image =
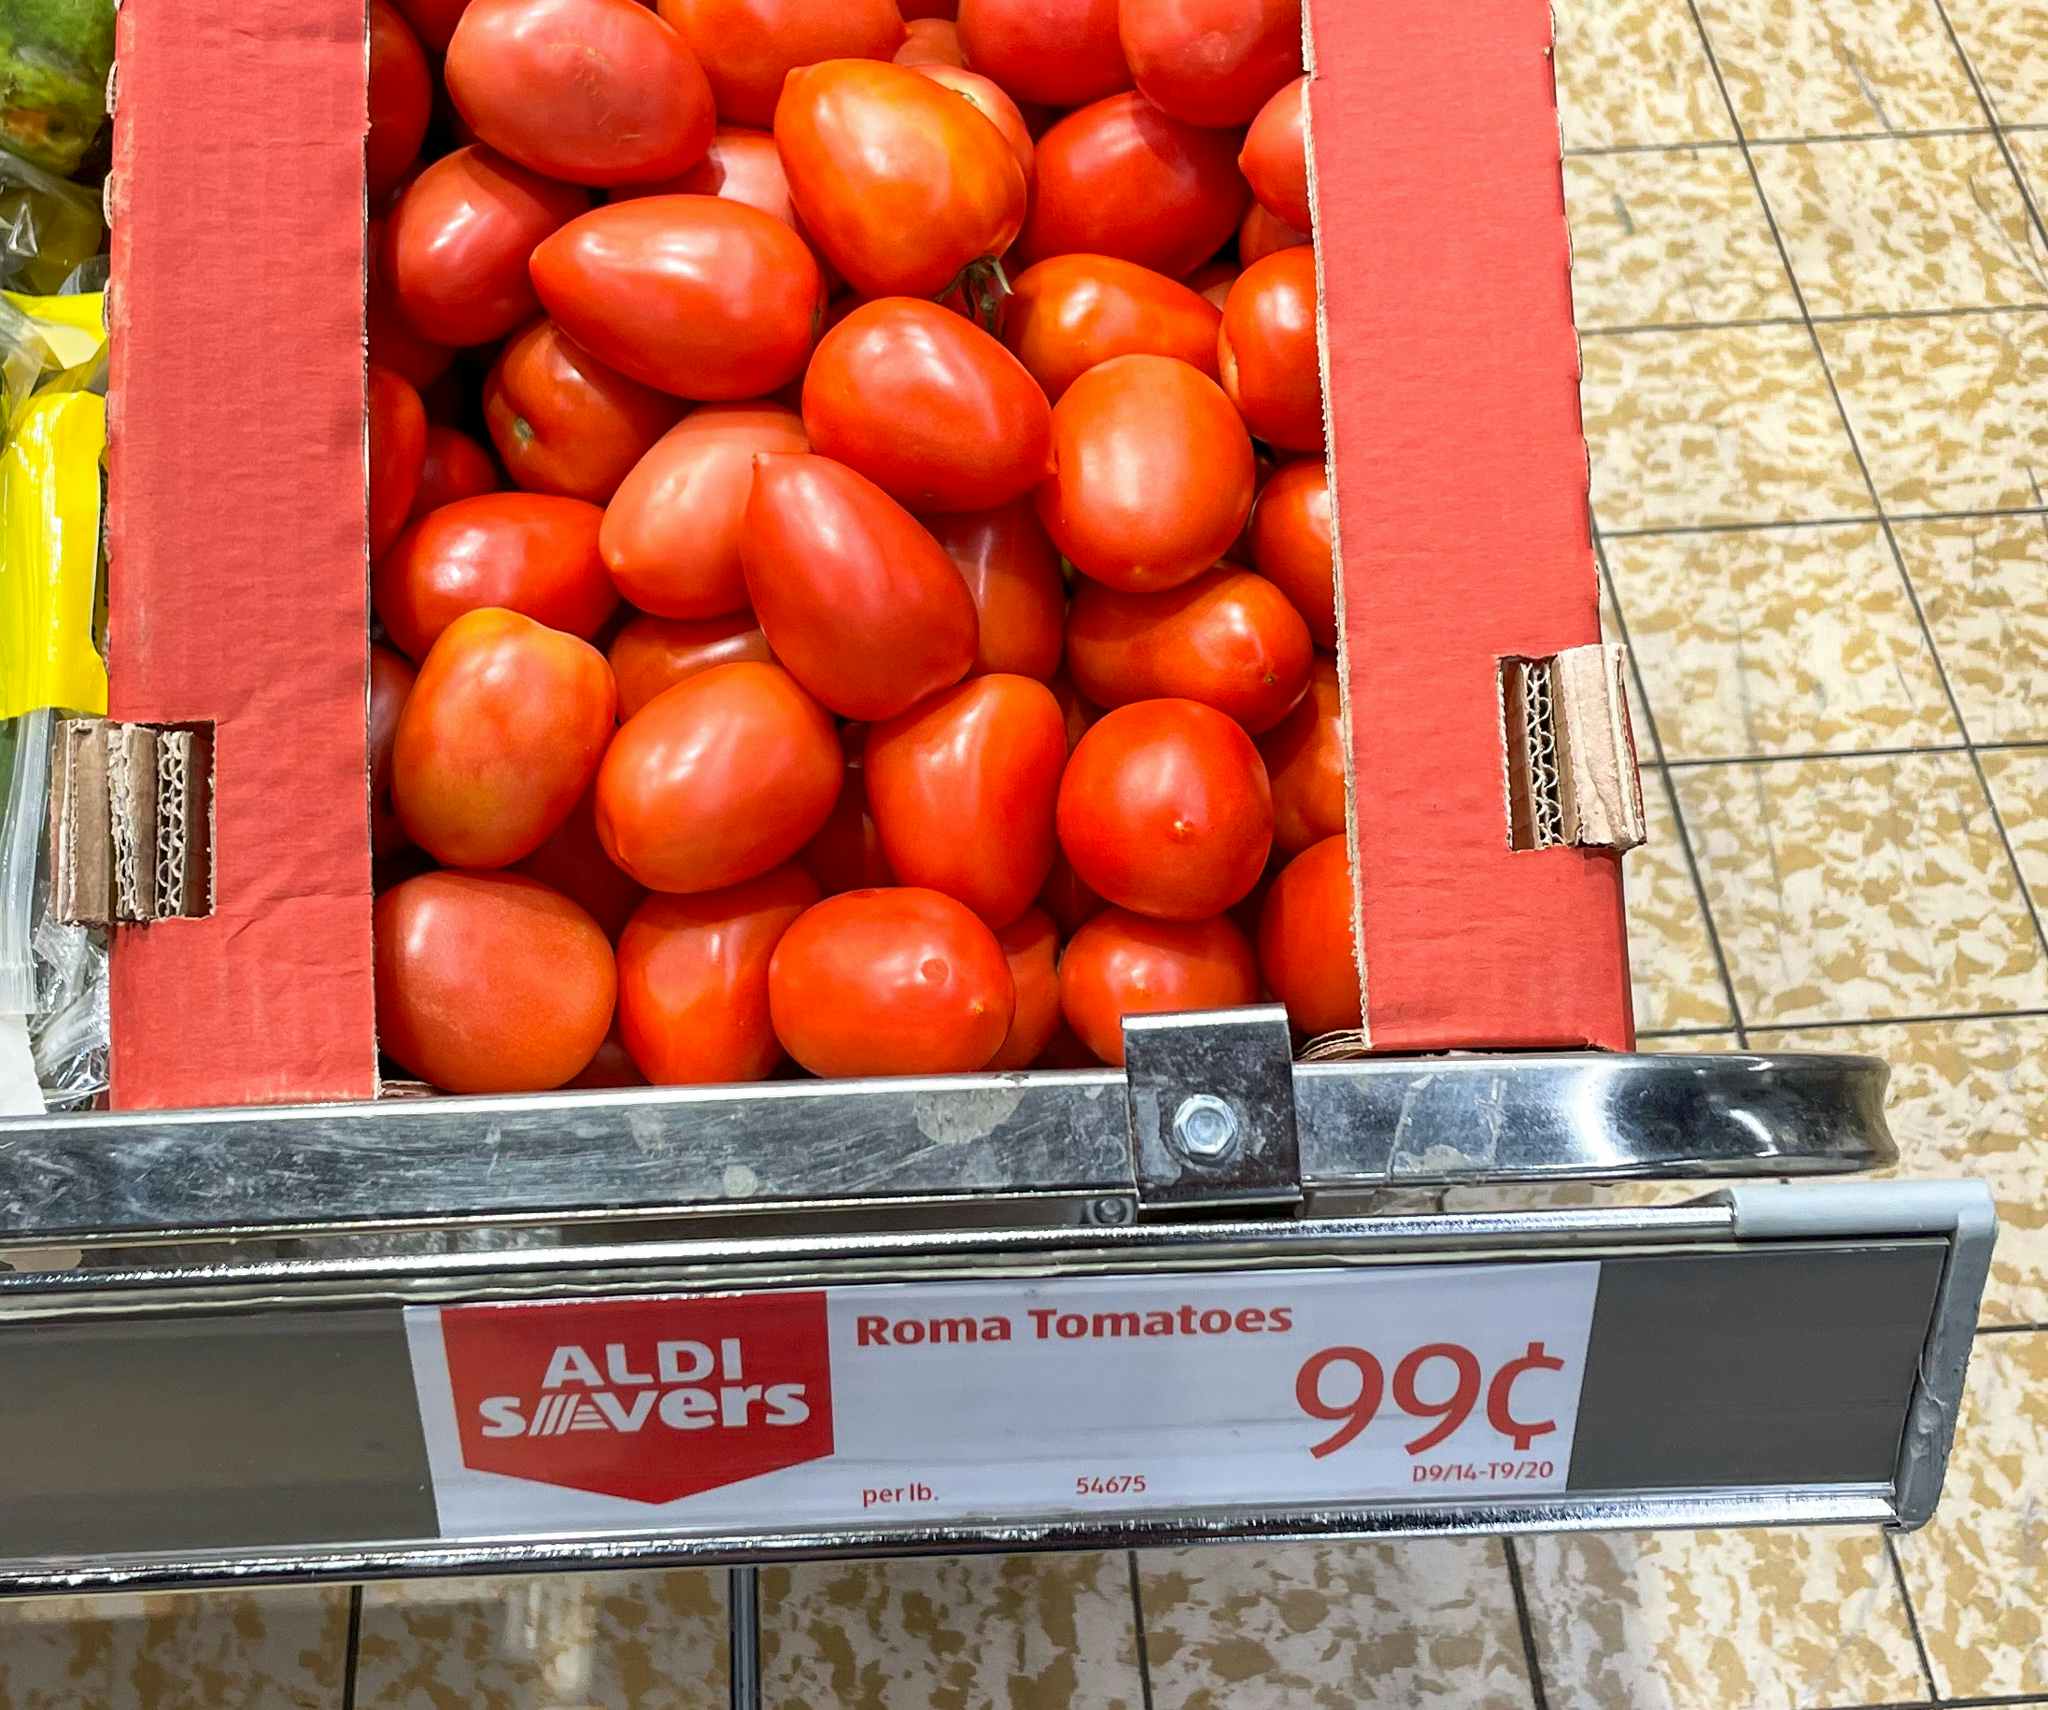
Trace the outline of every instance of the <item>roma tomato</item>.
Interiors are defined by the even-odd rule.
[[[393,643],[415,660],[422,659],[442,630],[460,614],[485,607],[504,607],[586,640],[604,627],[619,602],[596,549],[602,512],[584,501],[545,495],[500,493],[455,501],[413,522],[374,568],[374,607]]]
[[[397,374],[372,363],[367,380],[368,442],[368,547],[373,558],[383,555],[404,527],[418,494],[426,450],[427,426],[424,408],[414,387]]]
[[[1052,540],[1077,569],[1106,585],[1134,592],[1160,591],[1184,582],[1216,563],[1239,536],[1254,498],[1254,454],[1242,420],[1217,384],[1189,364],[1168,357],[1132,355],[1099,364],[1069,387],[1052,413],[1054,472],[1036,491],[1038,513]]]
[[[1107,256],[1063,255],[1037,263],[1017,278],[1004,310],[1003,340],[1055,403],[1086,370],[1118,356],[1141,354],[1178,358],[1216,379],[1216,342],[1221,319],[1217,308],[1188,287],[1153,270]]]
[[[1015,993],[1004,952],[989,928],[962,904],[935,891],[907,887],[850,892],[823,900],[786,931],[770,962],[769,993],[773,1028],[790,1055],[812,1073],[828,1077],[969,1072],[983,1068],[1002,1046],[1014,1015]]]
[[[1054,809],[1068,753],[1063,712],[1047,687],[1029,678],[998,673],[970,679],[868,729],[863,768],[868,800],[889,865],[903,883],[937,890],[964,903],[993,927],[1003,927],[1029,907],[1046,882],[1055,852]]]
[[[1084,699],[1066,676],[1057,676],[1048,684],[1061,707],[1067,731],[1069,755],[1082,736],[1101,716],[1101,709]]]
[[[601,186],[673,177],[703,158],[717,122],[710,85],[684,37],[635,0],[470,0],[448,46],[443,76],[457,112],[482,142],[535,171],[569,182]]]
[[[1086,1048],[1103,1062],[1119,1067],[1125,1063],[1123,1016],[1240,1006],[1258,1000],[1258,972],[1251,945],[1237,925],[1222,916],[1190,921],[1160,920],[1111,907],[1095,914],[1077,930],[1059,959],[1060,1004],[1067,1023]]]
[[[1051,420],[1046,396],[1018,360],[988,333],[939,305],[917,298],[893,297],[862,304],[821,339],[803,384],[803,422],[813,451],[854,468],[906,507],[922,512],[972,511],[1002,505],[1030,491],[1049,471]]]
[[[1048,106],[1067,107],[1095,101],[1132,86],[1117,35],[1117,0],[959,0],[958,28],[967,63],[1017,98]]]
[[[589,644],[508,610],[489,608],[464,614],[448,625],[425,659],[399,718],[392,751],[393,802],[410,838],[444,865],[467,868],[501,868],[530,855],[564,822],[589,785],[615,725],[615,689],[605,659]]]
[[[1251,120],[1280,87],[1302,73],[1302,0],[1119,0],[1119,40],[1138,89],[1164,111],[1188,123],[1214,127],[1237,127]]]
[[[955,24],[947,19],[925,18],[908,23],[905,40],[892,57],[895,64],[910,67],[933,65],[956,68],[964,68],[964,58]]]
[[[1250,523],[1250,551],[1258,571],[1279,586],[1306,621],[1319,648],[1334,652],[1337,643],[1331,509],[1326,467],[1322,458],[1307,458],[1285,464],[1270,477],[1261,490]]]
[[[1015,992],[1015,1007],[1009,1031],[994,1058],[984,1066],[991,1071],[1021,1070],[1032,1066],[1050,1045],[1062,1019],[1057,968],[1059,936],[1054,920],[1042,908],[1031,908],[996,934],[1004,953]]]
[[[468,0],[395,0],[399,11],[405,16],[423,47],[435,56],[444,55]]]
[[[1027,121],[1016,102],[992,79],[961,67],[957,62],[904,62],[899,55],[897,63],[913,63],[919,74],[966,99],[1005,136],[1029,186],[1034,178],[1035,147]]]
[[[917,520],[864,476],[818,455],[759,455],[740,550],[751,602],[771,649],[793,676],[832,711],[856,719],[888,718],[966,675],[976,653],[978,626],[973,599],[951,559]]]
[[[429,122],[433,96],[432,77],[419,41],[401,13],[386,0],[369,0],[369,131],[365,146],[367,193],[370,204],[375,207],[395,188],[416,159]]]
[[[1282,250],[1309,244],[1311,240],[1307,233],[1288,226],[1255,202],[1246,212],[1239,229],[1238,247],[1240,268],[1248,268],[1256,262]]]
[[[971,674],[1001,672],[1047,680],[1058,670],[1062,652],[1067,593],[1059,559],[1029,500],[988,510],[928,517],[925,526],[958,567],[974,602],[978,619],[978,644]]]
[[[398,719],[416,677],[412,665],[392,649],[372,644],[369,653],[369,712],[368,735],[372,854],[383,858],[405,848],[409,840],[391,802],[391,755]]]
[[[1067,626],[1067,669],[1075,685],[1089,700],[1107,708],[1160,697],[1181,697],[1213,706],[1255,735],[1272,727],[1300,700],[1308,684],[1312,647],[1307,627],[1280,590],[1267,580],[1226,563],[1170,591],[1132,595],[1086,581],[1076,590]]]
[[[810,250],[788,225],[743,203],[704,196],[655,196],[607,205],[573,220],[533,251],[532,282],[548,311],[575,342],[629,377],[681,397],[734,401],[773,392],[802,371],[826,303],[823,280]]]
[[[1237,161],[1258,202],[1271,216],[1298,233],[1311,230],[1311,212],[1308,194],[1305,139],[1306,77],[1298,77],[1277,91],[1260,110],[1248,131]]]
[[[1241,727],[1214,709],[1183,698],[1137,702],[1105,713],[1075,747],[1060,788],[1057,811],[1058,839],[1078,877],[1111,904],[1164,919],[1195,920],[1223,912],[1247,894],[1262,874],[1272,842],[1273,816],[1269,782],[1259,753]]]
[[[617,632],[608,655],[618,687],[620,717],[627,720],[660,693],[714,666],[744,661],[772,663],[772,655],[751,613],[744,611],[704,620],[674,620],[642,615],[629,619]]]
[[[842,734],[848,748],[845,783],[824,826],[798,857],[828,897],[848,891],[894,885],[897,881],[888,865],[867,799],[860,755],[867,727],[855,724],[846,726]]]
[[[615,189],[608,199],[615,201],[656,194],[699,194],[736,202],[758,209],[802,234],[773,138],[765,131],[728,127],[718,128],[702,161],[675,178]]]
[[[1282,450],[1321,451],[1324,445],[1321,375],[1317,344],[1316,281],[1313,248],[1299,246],[1280,250],[1247,267],[1234,284],[1225,307],[1217,351],[1222,384],[1254,436]]]
[[[398,308],[394,294],[381,276],[385,221],[376,218],[369,223],[368,238],[371,258],[366,300],[366,327],[370,362],[397,372],[417,389],[430,387],[448,372],[455,358],[454,349],[420,338]]]
[[[508,473],[521,488],[606,503],[632,468],[683,413],[683,405],[674,398],[625,377],[579,348],[551,321],[540,320],[506,344],[486,380],[483,395],[484,421]]]
[[[466,146],[429,164],[399,195],[385,221],[379,271],[407,324],[419,337],[443,346],[469,346],[499,339],[533,316],[538,306],[528,262],[540,241],[589,207],[587,191],[547,179],[484,148]]]
[[[788,673],[775,666],[741,661],[704,671],[657,696],[619,730],[603,760],[597,779],[597,829],[605,850],[628,873],[652,890],[686,893],[719,889],[757,876],[791,858],[822,828],[842,785],[844,761],[833,721]]]
[[[1055,856],[1053,870],[1039,898],[1039,904],[1053,916],[1063,933],[1071,934],[1085,921],[1105,906],[1103,899],[1080,880],[1062,852]]]
[[[1311,669],[1308,694],[1258,743],[1272,789],[1276,848],[1290,854],[1346,830],[1345,760],[1347,743],[1336,663],[1318,656]]]
[[[1180,278],[1208,259],[1233,235],[1250,195],[1236,166],[1234,135],[1180,123],[1134,93],[1112,96],[1067,115],[1037,140],[1035,198],[1015,252],[1021,265],[1068,253],[1106,254]]]
[[[503,483],[489,454],[470,436],[454,428],[430,422],[426,432],[425,451],[418,488],[411,515],[415,519],[454,501],[498,491]]]
[[[895,0],[685,0],[660,0],[659,13],[688,39],[710,81],[720,116],[729,123],[764,128],[771,124],[787,73],[799,67],[833,59],[889,59],[905,39],[904,23]]]
[[[500,873],[433,872],[412,878],[382,893],[373,910],[378,1046],[409,1073],[451,1093],[486,1094],[551,1090],[570,1080],[592,1059],[605,1038],[613,1013],[617,979],[611,947],[585,910],[533,880]]]
[[[971,265],[1003,255],[1015,240],[1024,218],[1028,192],[1024,174],[1001,131],[968,102],[910,68],[845,58],[792,71],[776,109],[774,133],[798,212],[824,254],[855,289],[865,296],[937,297]]]
[[[672,618],[704,618],[746,609],[748,600],[739,547],[757,453],[803,453],[810,448],[798,413],[771,403],[710,405],[692,412],[655,444],[621,483],[605,512],[599,543],[605,566],[625,599],[648,613]]]
[[[646,889],[622,871],[607,855],[596,833],[594,791],[586,791],[564,822],[534,852],[515,865],[514,870],[539,881],[575,901],[595,919],[608,938],[615,942],[637,907],[647,897]]]
[[[1268,986],[1286,1007],[1293,1025],[1310,1035],[1361,1027],[1362,999],[1355,945],[1352,883],[1345,837],[1334,834],[1299,853],[1272,881],[1261,915],[1258,938],[1259,961]]]
[[[618,941],[619,1022],[628,1051],[652,1084],[678,1085],[752,1082],[767,1078],[784,1060],[769,1014],[769,961],[789,925],[820,898],[817,885],[799,865],[787,864],[729,888],[687,896],[652,896],[634,915]]]

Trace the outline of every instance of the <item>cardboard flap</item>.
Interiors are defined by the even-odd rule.
[[[1566,846],[1624,851],[1642,844],[1647,832],[1625,689],[1626,653],[1617,643],[1581,646],[1544,659],[1504,659],[1500,679],[1509,845],[1517,851]]]
[[[211,750],[204,731],[166,730],[99,719],[73,719],[60,723],[51,787],[51,858],[54,913],[59,920],[80,925],[143,924],[166,919],[204,917],[211,908],[206,876],[211,868],[206,757]]]

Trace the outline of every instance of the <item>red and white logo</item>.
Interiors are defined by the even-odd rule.
[[[834,1447],[829,1346],[824,1293],[811,1291],[702,1299],[452,1307],[439,1312],[463,1461],[470,1469],[653,1504],[667,1502],[832,1455]]]

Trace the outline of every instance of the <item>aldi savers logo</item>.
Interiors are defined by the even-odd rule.
[[[831,1455],[834,1448],[828,1330],[822,1291],[670,1301],[575,1302],[443,1308],[440,1319],[465,1465],[475,1470],[657,1505]]]

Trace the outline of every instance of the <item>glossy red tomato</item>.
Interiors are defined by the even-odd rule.
[[[956,27],[951,20],[925,17],[908,23],[906,39],[893,56],[894,63],[908,67],[938,66],[964,68],[964,58]]]
[[[1258,571],[1279,586],[1306,621],[1319,648],[1335,651],[1336,625],[1331,509],[1325,464],[1321,458],[1306,458],[1283,465],[1262,487],[1250,522],[1251,555]]]
[[[1123,1016],[1240,1006],[1258,1000],[1258,973],[1251,945],[1239,928],[1223,915],[1189,922],[1156,919],[1110,907],[1095,914],[1077,930],[1060,958],[1059,981],[1063,1016],[1083,1045],[1103,1062],[1121,1067],[1124,1061]]]
[[[964,903],[995,928],[1006,925],[1029,907],[1046,882],[1055,850],[1054,808],[1068,755],[1064,719],[1057,701],[1042,683],[1017,675],[976,676],[868,729],[863,768],[868,800],[889,866],[902,882],[943,892]]]
[[[1067,592],[1058,557],[1028,498],[989,510],[928,517],[925,526],[958,567],[978,611],[978,646],[971,673],[1004,672],[1047,680],[1058,670],[1062,652]]]
[[[1068,388],[1052,413],[1054,473],[1036,492],[1037,511],[1052,540],[1079,571],[1110,586],[1136,592],[1164,590],[1188,580],[1217,562],[1239,536],[1255,495],[1253,453],[1243,422],[1216,383],[1189,364],[1167,357],[1135,355],[1112,359],[1090,370]]]
[[[718,889],[756,877],[794,856],[822,827],[840,790],[845,763],[833,721],[788,673],[775,666],[741,661],[704,671],[657,696],[619,730],[604,758],[597,781],[597,828],[605,849],[621,867],[652,890],[686,893]]]
[[[758,453],[803,453],[810,448],[798,413],[771,403],[709,405],[692,412],[655,444],[620,484],[606,511],[599,541],[604,563],[625,599],[648,613],[677,618],[704,618],[746,609],[748,598],[740,557],[740,541]]]
[[[1035,167],[1035,146],[1026,117],[1015,101],[993,79],[963,68],[957,63],[904,61],[899,54],[898,63],[913,63],[919,74],[963,97],[1000,130],[1018,161],[1028,187],[1033,182]]]
[[[582,906],[615,943],[629,918],[649,893],[614,863],[604,849],[595,830],[594,790],[585,792],[559,828],[531,854],[512,869],[548,885]]]
[[[766,131],[722,126],[715,133],[704,158],[689,170],[673,178],[614,189],[608,199],[615,201],[656,194],[699,194],[737,202],[758,209],[802,234],[773,138]]]
[[[419,152],[429,121],[433,96],[432,77],[422,47],[401,13],[386,0],[369,0],[369,132],[365,146],[367,193],[372,206],[381,202],[408,172]]]
[[[636,0],[470,0],[448,46],[443,76],[457,111],[482,142],[534,170],[564,181],[601,186],[673,177],[702,159],[716,124],[711,87],[684,37]]]
[[[410,842],[391,802],[391,755],[398,719],[416,676],[411,664],[390,648],[372,644],[369,653],[369,715],[368,738],[371,810],[371,840],[373,856],[388,856],[404,848]]]
[[[1046,397],[1032,377],[999,341],[960,316],[921,298],[891,297],[862,304],[822,338],[803,380],[803,421],[812,449],[859,472],[905,506],[924,513],[981,510],[1007,503],[1032,490],[1050,468],[1051,417]]]
[[[714,666],[745,661],[770,664],[773,657],[751,613],[742,611],[708,619],[675,620],[637,614],[619,629],[608,655],[618,687],[620,718],[629,719],[658,694]]]
[[[1261,914],[1258,938],[1259,961],[1268,986],[1286,1007],[1293,1025],[1310,1035],[1361,1027],[1362,997],[1355,947],[1353,893],[1346,838],[1334,834],[1299,853],[1273,880]]]
[[[1144,354],[1177,358],[1216,378],[1216,341],[1221,319],[1218,309],[1185,285],[1151,269],[1106,256],[1063,255],[1037,263],[1017,278],[1004,310],[1003,340],[1055,402],[1088,369],[1117,356]]]
[[[709,76],[720,116],[728,123],[759,127],[770,126],[787,73],[799,67],[834,59],[887,60],[905,40],[905,28],[895,0],[693,0],[660,0],[660,15],[684,34]]]
[[[1259,753],[1241,727],[1214,709],[1182,698],[1137,702],[1104,714],[1076,745],[1058,794],[1058,838],[1078,877],[1111,904],[1162,919],[1195,920],[1227,910],[1251,890],[1264,868],[1272,841],[1273,816],[1269,782]]]
[[[538,307],[528,261],[544,238],[589,207],[587,191],[548,179],[480,147],[465,147],[429,164],[397,198],[385,222],[379,272],[409,326],[419,337],[444,346],[467,346],[499,339],[533,316]]]
[[[1132,86],[1117,35],[1117,0],[959,0],[958,27],[967,62],[1018,99],[1064,108],[1094,101]]]
[[[630,1054],[652,1083],[678,1085],[752,1082],[767,1078],[785,1058],[769,1014],[769,965],[776,946],[793,922],[820,898],[817,884],[801,866],[786,864],[729,888],[686,896],[651,896],[628,923],[618,943],[619,1023]]]
[[[879,833],[868,807],[860,752],[865,740],[866,726],[850,723],[842,733],[848,749],[845,783],[826,823],[798,858],[827,895],[897,884],[882,849]]]
[[[1258,202],[1276,220],[1300,233],[1311,230],[1305,141],[1306,77],[1298,77],[1284,86],[1267,101],[1252,122],[1239,155],[1239,165]]]
[[[1067,623],[1067,669],[1075,685],[1089,700],[1107,708],[1160,697],[1181,697],[1213,706],[1255,735],[1272,727],[1300,700],[1308,684],[1312,646],[1307,627],[1280,590],[1268,580],[1226,563],[1172,590],[1155,594],[1129,594],[1085,580],[1077,587]]]
[[[966,675],[976,653],[978,625],[973,599],[951,559],[916,519],[864,476],[818,455],[764,454],[757,458],[740,550],[753,609],[776,657],[800,683],[835,713],[858,719],[887,718]]]
[[[372,363],[367,380],[368,444],[368,537],[371,556],[382,556],[404,527],[418,493],[426,449],[427,421],[417,390],[399,375]]]
[[[1063,933],[1070,934],[1105,905],[1102,898],[1080,880],[1063,853],[1057,853],[1051,875],[1039,898],[1039,904],[1053,916]]]
[[[1048,257],[1072,253],[1108,254],[1180,278],[1214,255],[1236,229],[1250,194],[1236,166],[1234,134],[1182,124],[1133,93],[1112,96],[1067,115],[1037,140],[1035,199],[1016,249],[1016,264],[1026,266]]]
[[[1053,919],[1043,909],[1033,907],[997,933],[997,940],[1004,952],[1015,992],[1015,1005],[1010,1028],[1000,1049],[985,1067],[992,1072],[1025,1069],[1035,1064],[1051,1043],[1062,1022],[1057,969],[1059,934]]]
[[[398,307],[394,293],[382,275],[386,220],[377,217],[368,223],[367,238],[369,265],[366,299],[366,320],[369,361],[401,375],[419,390],[431,386],[448,372],[456,355],[452,348],[428,341],[415,332]]]
[[[1138,89],[1163,110],[1186,122],[1213,127],[1244,126],[1277,90],[1302,72],[1302,0],[1119,0],[1119,40]]]
[[[849,892],[818,903],[787,929],[770,962],[769,993],[774,1030],[791,1056],[811,1073],[830,1077],[968,1072],[983,1068],[1000,1049],[1014,1016],[1015,994],[1004,951],[988,927],[960,903],[932,890],[906,887]]]
[[[1266,765],[1273,796],[1276,848],[1289,854],[1346,830],[1345,764],[1347,744],[1337,667],[1333,661],[1317,656],[1311,669],[1308,692],[1289,714],[1262,737],[1259,747]]]
[[[562,824],[590,784],[615,725],[615,689],[603,656],[587,643],[508,610],[488,608],[466,613],[450,623],[429,652],[399,718],[392,753],[392,796],[410,839],[445,865],[468,868],[504,867],[531,854]]]
[[[1248,267],[1267,256],[1282,250],[1309,244],[1312,240],[1306,233],[1286,225],[1255,202],[1246,212],[1239,229],[1238,246],[1240,267]]]
[[[444,54],[468,0],[395,0],[399,10],[404,14],[424,48],[435,56]]]
[[[685,407],[675,398],[623,376],[578,347],[551,321],[542,319],[506,343],[485,382],[482,402],[486,426],[508,473],[521,488],[605,503],[637,462],[680,417]]]
[[[598,555],[597,542],[602,513],[584,501],[546,495],[497,493],[456,501],[413,522],[376,566],[373,578],[374,607],[394,645],[419,661],[442,631],[459,614],[485,607],[508,607],[553,628],[587,639],[597,634],[617,607],[617,595]]]
[[[1068,678],[1062,675],[1053,678],[1048,685],[1061,707],[1067,730],[1069,755],[1084,733],[1100,718],[1102,710],[1082,697]]]
[[[551,1090],[583,1070],[605,1038],[613,1014],[616,978],[612,951],[601,930],[580,907],[535,881],[503,873],[434,872],[412,878],[382,893],[374,908],[376,1010],[379,1047],[409,1073],[448,1092],[482,1094]]]
[[[1318,353],[1315,262],[1312,248],[1300,246],[1280,250],[1247,267],[1234,284],[1225,306],[1217,354],[1223,387],[1256,437],[1282,450],[1321,451],[1324,445],[1321,373]]]
[[[807,229],[839,272],[864,296],[937,297],[971,265],[1003,255],[1023,224],[1028,192],[1024,174],[1001,131],[959,95],[905,67],[863,60],[835,60],[791,72],[776,110],[774,132],[794,201]]]
[[[424,461],[411,515],[415,519],[454,501],[500,490],[503,482],[489,454],[473,438],[457,429],[431,422],[426,432]]]

